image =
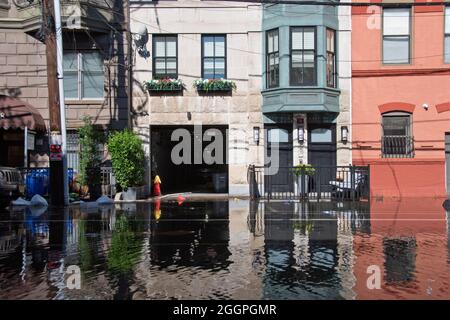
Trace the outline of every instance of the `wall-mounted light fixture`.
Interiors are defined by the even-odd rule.
[[[298,117],[297,120],[297,138],[299,142],[304,142],[305,136],[305,119],[302,117]]]
[[[305,133],[304,126],[302,125],[297,127],[298,141],[300,142],[304,142],[305,137]]]
[[[260,127],[254,127],[253,129],[253,133],[254,141],[258,146],[260,142]]]
[[[341,126],[341,141],[343,142],[347,142],[348,140],[348,127],[346,126]]]

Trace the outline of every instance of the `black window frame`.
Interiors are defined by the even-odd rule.
[[[201,37],[201,71],[202,79],[207,79],[203,76],[205,75],[204,70],[205,72],[204,64],[205,66],[205,59],[210,59],[212,58],[214,62],[213,71],[214,69],[214,78],[207,78],[210,79],[221,79],[215,77],[216,73],[215,63],[215,59],[219,59],[220,58],[224,59],[224,75],[223,79],[227,79],[227,35],[225,34],[202,34]],[[223,37],[224,39],[224,56],[217,56],[215,55],[216,47],[216,42],[214,38],[214,51],[213,56],[205,56],[204,53],[204,39],[207,37]]]
[[[381,51],[382,57],[382,63],[385,65],[410,65],[412,61],[412,42],[411,44],[412,36],[412,14],[413,12],[411,6],[398,6],[400,7],[392,6],[385,6],[382,10],[382,18],[381,16],[382,30],[381,34],[382,36]],[[399,9],[409,9],[409,23],[408,44],[408,62],[399,62],[385,59],[385,53],[384,42],[386,38],[396,38],[407,37],[404,35],[384,35],[385,27],[385,21],[384,19],[385,11],[392,9],[392,10]]]
[[[266,69],[266,87],[269,88],[276,88],[280,86],[280,35],[279,30],[280,29],[276,28],[275,29],[267,30],[266,33]],[[270,34],[275,33],[276,31],[278,41],[277,46],[277,50],[272,52],[269,52],[269,38]],[[278,57],[278,64],[274,64],[274,66],[279,66],[276,68],[274,68],[274,72],[276,80],[272,82],[271,77],[272,73],[270,67],[271,67],[270,62],[271,57],[272,55],[276,57],[277,55]]]
[[[410,112],[396,111],[392,111],[381,114],[381,126],[382,134],[381,144],[382,158],[414,158],[414,150],[413,125],[413,116]],[[385,120],[388,118],[394,118],[392,117],[402,118],[406,118],[408,119],[406,131],[407,131],[405,135],[385,135]]]
[[[153,79],[163,79],[165,78],[178,79],[178,34],[154,34],[152,37],[152,56],[153,54],[152,63],[152,73]],[[164,38],[165,40],[165,56],[156,56],[156,41],[159,37],[159,39]],[[175,38],[175,47],[176,45],[175,53],[175,57],[171,56],[167,56],[167,42],[166,38]],[[156,59],[165,59],[165,74],[156,73]],[[167,73],[167,59],[172,59],[175,58],[176,69],[175,67],[176,73],[172,74]]]
[[[337,34],[336,30],[335,30],[331,28],[326,28],[326,81],[327,87],[334,88],[338,87],[337,86],[337,40],[336,38]],[[332,32],[333,34],[333,45],[334,51],[330,51],[328,47],[328,32]],[[330,59],[330,56],[332,56],[333,68],[332,74],[330,79],[328,64],[328,63]],[[331,78],[332,82],[329,82]]]
[[[317,86],[318,77],[317,76],[318,69],[317,66],[317,26],[292,26],[289,31],[290,41],[289,40],[290,60],[290,78],[290,86],[303,86],[307,87],[312,86]],[[314,61],[314,66],[313,81],[309,83],[301,82],[296,82],[293,75],[293,52],[302,52],[302,65],[304,70],[304,56],[305,52],[310,52],[313,51]],[[292,38],[293,32],[300,30],[298,29],[303,29],[303,36],[306,29],[312,29],[314,32],[314,49],[297,49],[293,49],[293,43]],[[302,47],[304,48],[304,43]],[[304,35],[302,38],[304,39]]]

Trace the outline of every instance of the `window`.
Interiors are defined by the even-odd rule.
[[[410,63],[410,8],[385,8],[383,11],[383,63],[388,64],[406,64]]]
[[[68,99],[98,99],[103,98],[104,84],[103,60],[101,56],[98,52],[93,51],[79,52],[69,51],[64,53],[63,63],[65,80],[64,83],[64,87],[65,97]]]
[[[153,78],[157,79],[166,78],[170,78],[174,79],[178,78],[177,59],[177,35],[153,35]]]
[[[443,60],[447,63],[450,63],[450,7],[446,7],[445,10],[445,43],[444,45],[445,49],[444,56],[445,60]]]
[[[226,35],[202,35],[202,79],[226,79]]]
[[[104,90],[104,80],[103,59],[99,52],[95,51],[86,51],[80,52],[70,51],[66,51],[63,58],[64,76],[64,90],[66,99],[74,99],[78,100],[87,99],[102,99]]]
[[[383,131],[382,144],[382,153],[383,157],[413,157],[414,145],[411,133],[411,116],[409,113],[399,112],[391,112],[382,115],[382,127]]]
[[[326,33],[327,39],[327,67],[326,74],[327,86],[330,87],[336,87],[336,45],[335,36],[336,32],[335,31],[331,29],[327,29]]]
[[[291,85],[302,86],[310,86],[316,84],[316,62],[315,39],[315,27],[296,27],[291,29],[291,62],[290,79]]]
[[[267,36],[266,41],[267,41],[266,48],[266,63],[267,85],[268,88],[279,87],[279,38],[278,29],[267,32]]]

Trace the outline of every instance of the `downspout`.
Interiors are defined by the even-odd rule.
[[[125,1],[126,5],[125,12],[126,25],[127,25],[126,29],[127,49],[127,58],[128,64],[127,62],[128,80],[128,106],[127,110],[128,116],[127,115],[128,123],[128,128],[132,129],[132,121],[131,117],[133,108],[132,109],[133,102],[132,91],[133,93],[132,86],[133,86],[132,82],[133,78],[132,73],[133,66],[132,65],[132,45],[131,28],[130,15],[131,17],[130,8],[130,1]]]

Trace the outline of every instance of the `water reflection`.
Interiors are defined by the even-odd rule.
[[[352,204],[342,203],[250,202],[241,200],[235,201],[137,204],[105,207],[85,206],[56,211],[26,209],[0,212],[0,299],[253,299],[408,299],[417,298],[450,299],[450,265],[449,214],[444,211],[438,201],[398,203],[381,202]],[[382,288],[378,290],[367,289],[367,266],[378,265],[382,273]],[[66,286],[68,266],[78,266],[81,273],[82,285],[80,290],[69,290]]]

